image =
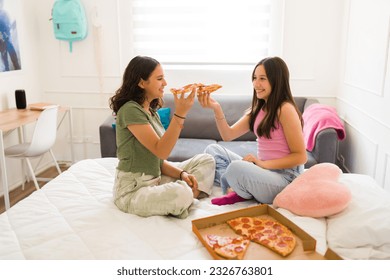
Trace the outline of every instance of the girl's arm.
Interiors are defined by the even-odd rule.
[[[293,105],[286,102],[281,107],[279,116],[279,120],[283,128],[284,133],[290,150],[290,154],[282,158],[265,161],[256,158],[252,155],[248,155],[242,159],[253,162],[257,165],[263,168],[270,169],[278,169],[289,168],[306,163],[307,159],[306,149],[300,120],[298,115]]]
[[[181,179],[180,176],[180,175],[183,170],[169,163],[168,161],[164,160],[162,165],[161,168],[162,175],[164,175],[168,176],[172,178]]]
[[[191,174],[169,163],[168,161],[164,160],[161,169],[162,174],[170,177],[185,181],[191,188],[195,197],[199,196],[198,184],[197,180],[194,175]]]
[[[150,124],[146,124],[138,125],[140,124],[131,125],[127,126],[128,128],[141,144],[145,146],[148,150],[161,159],[167,159],[176,143],[182,129],[184,125],[186,115],[194,103],[195,88],[188,97],[184,99],[184,93],[180,97],[174,96],[175,100],[175,114],[179,116],[174,115],[171,121],[169,126],[161,139]]]
[[[239,137],[249,131],[249,116],[244,115],[235,123],[231,127],[226,121],[224,113],[221,106],[217,101],[210,97],[210,93],[204,93],[202,94],[198,94],[198,100],[203,108],[208,108],[213,109],[215,117],[217,128],[221,136],[224,141],[230,141],[235,139]]]

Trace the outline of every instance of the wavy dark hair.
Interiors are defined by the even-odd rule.
[[[122,84],[120,88],[116,90],[115,95],[109,99],[109,105],[112,110],[116,114],[119,110],[126,102],[130,101],[134,101],[141,105],[145,102],[146,98],[144,89],[138,86],[141,79],[147,81],[151,74],[160,63],[156,60],[150,57],[144,56],[135,56],[129,63],[124,72]],[[162,106],[162,100],[158,98],[151,101],[150,108],[155,111]]]
[[[291,92],[289,81],[289,71],[285,62],[280,57],[269,57],[261,60],[255,67],[252,73],[252,82],[254,79],[255,71],[258,66],[263,65],[269,82],[271,86],[271,92],[266,103],[264,99],[258,99],[255,89],[253,91],[253,95],[251,108],[248,111],[251,132],[255,130],[254,125],[256,117],[261,109],[266,109],[266,114],[264,118],[256,129],[257,134],[261,137],[264,136],[269,139],[271,138],[270,134],[273,129],[276,129],[276,124],[279,118],[278,114],[282,104],[285,102],[291,103],[295,107],[300,119],[303,128],[303,121],[301,113],[297,107]]]

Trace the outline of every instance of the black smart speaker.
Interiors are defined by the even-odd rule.
[[[15,90],[15,95],[16,105],[17,109],[25,109],[27,105],[26,103],[26,99],[25,90],[19,89],[17,90]]]

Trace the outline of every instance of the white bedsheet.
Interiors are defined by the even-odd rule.
[[[0,215],[0,259],[140,259],[211,259],[210,255],[193,233],[191,220],[257,204],[253,200],[225,206],[217,206],[210,203],[210,198],[195,201],[190,210],[190,216],[183,220],[172,217],[158,216],[146,218],[124,213],[118,210],[112,201],[112,189],[115,169],[117,162],[116,158],[83,160],[73,165],[65,172],[25,199],[14,206],[6,212]],[[318,219],[297,216],[284,209],[277,209],[317,239],[317,251],[323,255],[326,250],[327,222],[326,218]],[[215,186],[213,196],[220,196],[220,189]]]

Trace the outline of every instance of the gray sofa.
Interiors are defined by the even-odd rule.
[[[196,100],[195,103],[188,114],[181,135],[168,160],[173,161],[182,161],[203,152],[207,145],[217,143],[242,156],[251,153],[256,155],[256,138],[254,134],[250,132],[232,141],[228,142],[222,141],[216,126],[212,110],[202,108]],[[304,167],[307,168],[317,163],[326,162],[336,163],[337,149],[337,135],[335,129],[327,129],[322,131],[317,135],[315,149],[311,152],[307,152],[308,156],[308,160]],[[224,95],[216,93],[212,96],[222,105],[228,123],[232,124],[241,117],[243,113],[251,104],[251,96],[243,95]],[[116,139],[115,130],[112,125],[115,120],[113,116],[109,116],[99,127],[101,153],[102,157],[116,157]],[[315,99],[310,99],[303,97],[294,97],[297,104],[302,113],[309,105],[319,102]],[[174,112],[174,103],[172,94],[167,93],[164,97],[164,107],[171,107],[171,117]]]

